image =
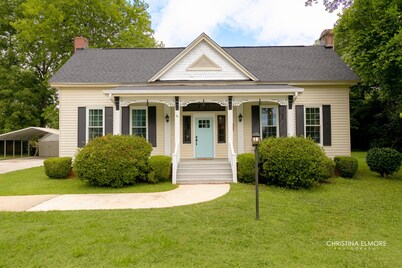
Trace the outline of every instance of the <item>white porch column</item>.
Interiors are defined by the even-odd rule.
[[[169,122],[166,122],[166,118],[164,118],[165,123],[164,127],[164,131],[165,149],[165,155],[170,156],[171,154],[171,121],[173,120],[171,114],[171,110],[169,106],[168,105],[164,105],[164,117],[166,117],[166,114],[169,118]]]
[[[288,136],[295,136],[295,126],[293,101],[293,96],[289,95],[288,98],[288,105],[287,118],[287,122]]]
[[[177,152],[178,156],[178,161],[180,161],[180,118],[180,108],[179,97],[175,97],[175,134],[174,132],[175,138],[175,148],[178,147],[177,149],[179,150]]]
[[[114,101],[115,105],[113,123],[113,135],[120,135],[121,133],[121,120],[122,122],[121,116],[121,112],[120,97],[114,97]]]
[[[237,130],[238,148],[238,154],[240,154],[244,153],[244,122],[242,119],[241,123],[239,120],[237,123]],[[243,106],[243,104],[237,106],[237,120],[241,114],[243,118],[244,117]]]
[[[231,155],[230,154],[231,150],[230,146],[232,145],[233,147],[233,109],[232,96],[229,96],[228,103],[228,159],[230,160]]]

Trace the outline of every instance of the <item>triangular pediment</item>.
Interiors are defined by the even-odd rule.
[[[223,69],[222,68],[207,56],[205,54],[201,56],[188,67],[187,66],[186,70],[191,71],[220,71]]]
[[[217,44],[209,37],[203,33],[157,73],[147,82],[154,82],[158,80],[162,81],[201,80],[247,80],[258,81],[258,79]]]

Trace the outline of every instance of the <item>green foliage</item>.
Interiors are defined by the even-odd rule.
[[[241,182],[247,183],[251,183],[255,182],[255,155],[252,153],[244,153],[238,155],[237,160],[238,161],[237,172],[238,181]]]
[[[400,0],[356,0],[352,6],[345,11],[338,21],[334,30],[336,51],[341,55],[343,59],[357,74],[361,79],[360,84],[352,89],[351,100],[352,145],[354,148],[367,149],[371,146],[392,147],[402,150],[402,121],[398,116],[402,109],[402,94],[400,94],[402,86],[402,32],[402,21],[400,17],[402,13],[402,5]]]
[[[154,155],[156,156],[151,156],[149,160],[149,164],[150,170],[148,176],[148,181],[154,183],[161,181],[166,181],[170,179],[171,177],[171,163],[172,159],[170,156],[160,155]]]
[[[45,174],[50,178],[57,178],[55,179],[67,178],[70,174],[72,159],[71,157],[52,157],[54,158],[49,158],[44,160],[44,162]]]
[[[72,54],[74,36],[81,35],[89,39],[91,47],[153,47],[161,45],[154,39],[149,15],[147,11],[148,5],[140,0],[129,1],[121,0],[108,1],[98,0],[81,1],[77,0],[7,0],[0,3],[0,133],[29,126],[58,126],[57,106],[57,96],[55,90],[49,86],[48,80]]]
[[[398,171],[401,165],[402,158],[401,154],[397,151],[391,148],[371,148],[367,153],[366,161],[371,171],[379,173],[382,177],[386,177],[386,176]]]
[[[92,185],[99,186],[122,187],[126,185],[130,185],[140,181],[146,181],[148,170],[148,161],[152,148],[151,144],[147,142],[144,138],[137,136],[119,136],[107,135],[105,136],[96,138],[92,140],[77,153],[74,163],[74,172],[78,177]]]
[[[269,138],[262,141],[259,148],[260,157],[260,161],[262,165],[262,176],[266,178],[269,184],[295,189],[304,188],[309,188],[316,183],[330,178],[329,166],[329,162],[324,152],[313,140],[300,137],[286,137],[284,138]]]
[[[334,158],[335,164],[335,169],[337,174],[344,178],[351,178],[356,174],[358,167],[358,162],[356,158],[344,156],[337,156]]]
[[[321,177],[319,180],[319,182],[322,182],[327,180],[333,177],[334,175],[335,164],[333,160],[331,158],[327,157],[325,157],[323,163],[323,168],[324,168],[322,172],[323,172]]]

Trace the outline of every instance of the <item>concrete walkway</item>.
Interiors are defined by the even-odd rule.
[[[35,167],[42,166],[45,158],[43,157],[26,157],[22,158],[17,158],[2,160],[0,160],[0,174],[1,174],[13,171],[25,169]]]
[[[181,185],[176,189],[171,191],[154,193],[112,194],[77,194],[55,195],[8,196],[0,196],[0,211],[33,211],[76,210],[97,210],[120,209],[162,208],[186,205],[204,202],[212,200],[222,196],[229,192],[230,188],[230,184],[203,184],[201,185]]]

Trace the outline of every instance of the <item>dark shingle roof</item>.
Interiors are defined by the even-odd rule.
[[[358,78],[333,50],[320,46],[299,46],[295,47],[223,47],[224,50],[253,74],[261,81],[266,82],[318,81],[342,81],[358,80]],[[51,79],[51,83],[145,83],[185,48],[135,48],[133,49],[90,49],[78,50]]]

